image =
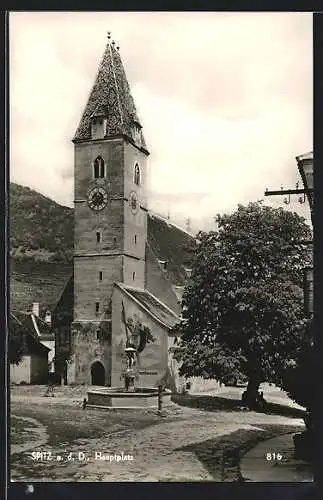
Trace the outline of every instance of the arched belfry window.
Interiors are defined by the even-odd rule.
[[[136,185],[140,185],[141,180],[140,177],[140,167],[138,163],[135,163],[134,172],[134,182]]]
[[[104,159],[100,156],[99,156],[94,160],[93,169],[93,177],[96,179],[105,177],[105,164]]]

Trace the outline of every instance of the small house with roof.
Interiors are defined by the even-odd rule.
[[[39,319],[33,312],[28,313],[10,313],[10,324],[9,328],[15,330],[16,335],[22,336],[23,350],[21,361],[17,364],[10,364],[10,382],[13,384],[47,384],[48,374],[49,353],[52,351],[50,345],[52,341],[49,334],[49,328],[47,324]],[[42,338],[50,340],[43,342]]]

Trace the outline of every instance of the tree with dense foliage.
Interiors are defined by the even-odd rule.
[[[295,451],[298,457],[307,460],[315,460],[316,456],[317,446],[319,439],[318,431],[320,427],[320,414],[319,410],[320,402],[319,393],[320,395],[319,378],[316,369],[320,361],[318,358],[319,354],[314,344],[313,323],[313,317],[308,323],[305,332],[293,360],[280,373],[279,385],[287,392],[288,396],[307,410],[304,420],[306,426],[306,430],[300,434],[294,436]]]
[[[304,407],[311,413],[318,401],[318,395],[316,390],[317,386],[317,377],[316,368],[318,360],[317,358],[318,354],[314,346],[313,323],[313,318],[308,322],[307,327],[293,359],[280,374],[279,384],[295,402]],[[306,426],[310,429],[312,425],[312,421],[308,421]]]
[[[216,220],[218,229],[207,233],[201,231],[198,235],[199,246],[194,257],[191,279],[183,294],[183,316],[180,328],[182,335],[180,348],[175,355],[181,362],[180,374],[187,376],[201,376],[205,378],[215,378],[223,382],[228,376],[243,374],[248,377],[247,395],[252,402],[262,381],[278,382],[283,371],[292,365],[305,334],[307,320],[304,314],[303,289],[303,268],[311,259],[309,247],[300,243],[311,238],[311,231],[305,220],[295,213],[265,206],[260,201],[244,206],[240,205],[233,214],[217,215]]]
[[[26,333],[24,327],[15,316],[11,314],[10,316],[8,334],[8,359],[10,364],[14,364],[18,365],[21,360],[25,347],[25,337]]]

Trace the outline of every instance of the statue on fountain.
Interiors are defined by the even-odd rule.
[[[124,373],[124,380],[125,388],[126,392],[133,392],[135,391],[135,387],[136,369],[135,371],[136,365],[136,350],[133,346],[129,346],[125,348],[125,352],[127,356],[127,364],[126,369]]]

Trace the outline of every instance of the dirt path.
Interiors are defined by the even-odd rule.
[[[183,446],[231,433],[240,428],[252,429],[252,425],[244,424],[216,424],[214,418],[208,419],[193,418],[182,421],[162,424],[139,431],[133,434],[116,437],[112,435],[109,440],[92,442],[90,450],[87,446],[89,460],[77,473],[75,480],[107,481],[202,481],[214,479],[203,466],[194,453],[180,450]],[[121,454],[134,456],[132,461],[108,461],[94,458],[96,454],[106,455],[121,455]]]
[[[160,418],[160,423],[139,429],[133,428],[105,434],[103,438],[87,438],[74,441],[70,444],[57,442],[57,446],[49,447],[47,443],[49,437],[45,425],[40,424],[37,420],[13,414],[14,417],[33,425],[28,430],[30,438],[23,443],[13,444],[10,450],[15,458],[12,464],[12,478],[17,481],[42,481],[46,482],[59,481],[87,481],[91,482],[104,481],[213,481],[222,479],[214,477],[205,468],[194,452],[181,450],[184,446],[223,436],[241,429],[261,429],[261,424],[298,425],[303,426],[303,420],[275,415],[269,415],[255,412],[223,411],[210,412],[177,405],[173,403],[171,407],[166,409],[167,418]],[[37,408],[59,405],[70,407],[79,407],[87,393],[87,387],[59,387],[52,398],[42,397],[46,390],[46,386],[42,387],[12,388],[10,401]],[[48,461],[36,461],[31,458],[31,451],[41,451],[46,449],[51,452],[52,459]],[[226,388],[221,395],[227,393],[229,397],[232,393],[231,388]],[[114,456],[113,460],[103,460],[110,455]],[[134,460],[124,460],[129,454]],[[88,415],[94,410],[87,409]]]
[[[269,403],[272,403],[290,407],[302,410],[306,410],[305,409],[290,399],[284,391],[273,385],[271,387],[268,383],[264,383],[260,385],[259,390],[263,391],[265,400]],[[197,393],[194,395],[200,396],[204,395],[217,396],[224,398],[240,400],[242,392],[245,390],[245,387],[235,387],[226,386],[219,388],[214,388],[216,389]]]
[[[25,454],[25,464],[30,463],[30,470],[27,477],[31,481],[88,481],[93,482],[102,481],[106,482],[113,481],[206,481],[222,480],[212,476],[204,467],[193,452],[181,451],[184,446],[225,435],[240,429],[246,429],[261,428],[262,423],[302,425],[303,421],[280,416],[239,412],[232,413],[222,412],[215,413],[184,408],[179,408],[181,419],[167,422],[167,418],[161,419],[161,423],[144,429],[113,433],[100,439],[84,439],[76,441],[66,450],[58,449],[52,449],[53,462],[39,463],[31,462],[29,454]],[[110,455],[114,457],[113,461],[101,459]],[[134,460],[125,460],[121,458],[126,456],[131,455]],[[73,457],[69,461],[68,456]],[[61,457],[58,462],[57,456]]]
[[[46,431],[46,427],[36,420],[32,418],[19,416],[12,413],[12,415],[15,419],[32,424],[32,427],[29,426],[25,428],[25,432],[30,435],[30,438],[26,440],[23,444],[11,444],[11,455],[25,452],[31,449],[36,450],[46,444],[49,436]]]
[[[289,433],[285,435],[281,435],[258,443],[255,447],[245,454],[240,463],[241,473],[245,480],[256,482],[313,482],[313,474],[311,465],[294,457],[294,452],[293,435]],[[274,453],[279,453],[279,460],[273,457]],[[263,460],[270,452],[269,460]]]
[[[203,466],[194,453],[186,451],[179,451],[182,447],[228,434],[239,429],[253,429],[263,422],[270,423],[290,424],[292,419],[272,418],[263,418],[253,424],[247,423],[244,415],[233,415],[217,415],[204,412],[202,416],[197,415],[186,420],[168,423],[167,422],[116,439],[112,436],[110,440],[91,442],[90,460],[79,471],[75,480],[125,481],[190,481],[221,480],[221,478],[214,478]],[[109,462],[101,460],[94,460],[95,452],[101,452],[106,455],[111,454],[133,454],[134,461]]]
[[[44,405],[48,406],[49,405],[62,404],[70,406],[82,406],[83,397],[71,397],[64,395],[59,394],[54,397],[44,397],[41,395],[11,395],[11,402],[14,402],[30,404],[32,401],[33,404]]]

